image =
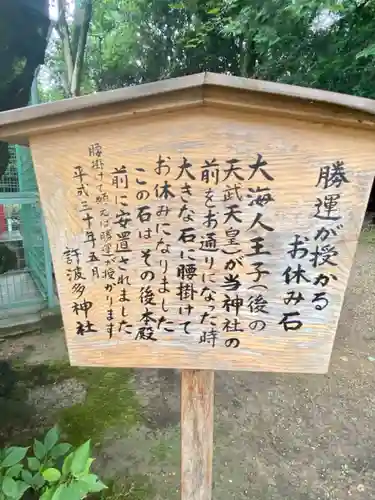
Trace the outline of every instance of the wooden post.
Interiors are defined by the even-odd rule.
[[[212,467],[213,445],[213,420],[214,398],[214,372],[206,370],[182,370],[181,381],[181,500],[211,500],[212,494]]]

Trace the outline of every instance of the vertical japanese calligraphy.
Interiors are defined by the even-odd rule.
[[[330,281],[337,281],[338,264],[337,260],[339,253],[335,245],[335,239],[340,238],[340,231],[344,228],[341,222],[342,216],[339,204],[342,196],[345,192],[345,186],[349,182],[343,161],[336,161],[329,165],[325,165],[319,168],[319,173],[315,187],[317,192],[314,207],[313,219],[318,221],[313,225],[313,232],[307,235],[298,233],[294,234],[288,245],[287,255],[291,258],[291,264],[287,266],[282,275],[288,288],[283,299],[287,308],[279,322],[285,331],[297,331],[303,327],[304,320],[299,311],[299,304],[308,301],[313,305],[315,311],[322,311],[329,306],[330,300],[327,290]],[[307,293],[301,291],[301,285],[309,284]]]
[[[90,175],[82,165],[74,166],[72,170],[84,233],[83,248],[66,248],[63,253],[68,278],[75,298],[71,308],[77,316],[76,333],[81,336],[95,334],[98,328],[89,316],[95,304],[90,297],[90,286],[98,284],[102,287],[101,305],[105,316],[101,320],[109,339],[126,339],[136,342],[156,342],[185,338],[184,342],[197,345],[199,349],[239,349],[250,335],[266,335],[270,326],[288,332],[301,330],[305,322],[300,305],[308,301],[317,314],[330,305],[329,283],[339,279],[336,269],[339,253],[334,243],[343,228],[339,203],[349,181],[344,162],[339,160],[319,168],[314,187],[316,200],[313,205],[312,232],[283,234],[287,246],[281,278],[285,286],[279,305],[272,286],[277,278],[274,263],[280,253],[272,243],[277,232],[272,209],[279,199],[274,187],[277,178],[276,169],[261,152],[255,152],[252,158],[229,157],[223,161],[211,156],[194,163],[186,156],[173,158],[159,153],[152,164],[143,166],[131,165],[126,162],[118,166],[107,166],[105,151],[98,142],[88,145]],[[277,307],[281,314],[275,323],[271,309]]]

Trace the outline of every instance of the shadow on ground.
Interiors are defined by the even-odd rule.
[[[214,499],[219,500],[255,498],[261,500],[373,499],[375,495],[375,435],[373,428],[375,409],[375,328],[374,301],[375,279],[375,245],[366,238],[359,247],[340,322],[329,373],[324,376],[281,376],[252,373],[216,372],[215,406]],[[93,437],[97,457],[96,468],[102,476],[117,485],[107,498],[138,500],[179,499],[179,372],[170,370],[82,370],[67,366],[62,330],[8,340],[0,344],[3,359],[12,358],[16,373],[16,384],[7,396],[0,401],[0,440],[24,443],[31,437],[58,420],[67,437],[74,442],[81,442],[88,437]]]

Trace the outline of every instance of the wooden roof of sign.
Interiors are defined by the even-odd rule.
[[[327,370],[349,275],[375,171],[375,101],[293,86],[205,73],[0,113],[0,139],[30,145],[50,242],[70,359],[73,365],[151,367],[323,373]]]
[[[109,117],[113,120],[146,113],[151,113],[200,106],[217,106],[252,111],[258,111],[305,119],[346,124],[352,126],[370,128],[374,127],[375,101],[365,98],[309,88],[211,73],[202,73],[78,97],[55,102],[36,105],[5,112],[0,114],[0,138],[23,144],[28,144],[28,137],[36,132],[49,132],[51,127],[60,128],[105,122]]]

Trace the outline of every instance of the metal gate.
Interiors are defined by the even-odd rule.
[[[7,169],[0,181],[0,326],[6,326],[6,318],[11,318],[22,309],[26,313],[39,311],[47,306],[53,307],[57,302],[54,286],[52,265],[45,225],[41,209],[36,180],[29,148],[18,146],[9,146],[9,161]]]

